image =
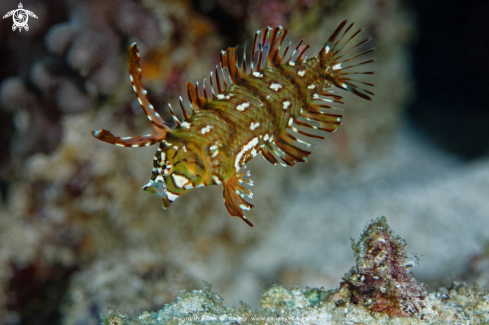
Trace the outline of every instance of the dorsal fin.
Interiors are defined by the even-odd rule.
[[[282,44],[288,32],[280,26],[275,28],[269,27],[265,29],[257,31],[253,43],[253,47],[250,49],[247,48],[248,41],[243,47],[231,47],[226,50],[221,52],[220,57],[220,65],[216,70],[215,82],[217,87],[217,91],[220,95],[228,87],[227,78],[234,84],[238,83],[242,78],[255,72],[259,72],[265,67],[278,65],[283,63],[283,57],[280,52]],[[221,87],[220,77],[217,71],[220,67],[224,84],[224,88]],[[248,64],[247,54],[251,54],[251,58]],[[211,73],[211,85],[213,86],[213,76]],[[241,51],[243,53],[241,58],[238,57]],[[251,67],[250,71],[248,68],[249,63]],[[304,51],[309,47],[305,46]]]
[[[194,87],[189,81],[187,84],[189,101],[191,106],[196,110],[200,110],[208,101],[208,99],[207,95],[201,97],[199,91],[198,86],[198,81]],[[204,91],[205,93],[205,89],[204,87]]]
[[[281,52],[281,46],[288,32],[280,26],[275,28],[269,27],[265,29],[257,31],[254,38],[253,45],[250,49],[247,41],[243,47],[238,46],[229,48],[225,51],[221,51],[220,56],[220,65],[217,65],[215,71],[210,73],[210,87],[211,91],[210,96],[207,92],[205,79],[203,86],[203,95],[201,96],[198,89],[198,85],[194,87],[191,83],[187,83],[189,104],[193,112],[203,108],[203,106],[212,99],[222,99],[223,93],[231,86],[240,82],[241,79],[255,72],[259,72],[266,67],[282,64],[287,53],[288,47],[282,55]],[[309,45],[303,45],[301,40],[294,53],[299,53],[291,56],[291,59],[301,58],[304,53],[307,49]],[[183,117],[188,116],[183,106],[181,104]],[[230,80],[231,85],[227,84]]]

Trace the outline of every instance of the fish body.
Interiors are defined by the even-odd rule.
[[[310,153],[298,144],[310,146],[291,133],[318,138],[325,138],[313,130],[332,132],[342,123],[342,115],[337,105],[343,104],[341,96],[337,94],[334,88],[342,89],[368,100],[374,95],[368,88],[374,85],[362,80],[362,76],[373,74],[373,71],[362,71],[357,68],[375,60],[371,56],[374,50],[369,44],[370,38],[359,38],[362,30],[352,31],[353,24],[345,20],[335,30],[318,55],[307,59],[306,52],[309,46],[301,41],[294,50],[289,52],[290,43],[283,51],[282,46],[287,31],[281,27],[265,29],[256,33],[251,51],[244,48],[242,58],[238,59],[238,48],[234,47],[221,52],[221,65],[216,67],[215,76],[211,73],[209,94],[204,80],[202,94],[198,84],[194,86],[188,82],[188,99],[193,114],[189,116],[180,97],[183,120],[179,119],[170,108],[176,127],[171,130],[149,102],[142,84],[138,50],[134,43],[130,48],[128,62],[130,77],[141,105],[152,124],[153,133],[146,136],[122,138],[113,136],[108,130],[93,131],[93,135],[100,140],[120,146],[135,147],[159,144],[154,158],[151,180],[142,189],[161,196],[164,208],[168,208],[174,200],[186,192],[195,188],[222,184],[225,205],[231,215],[241,217],[249,226],[253,226],[243,213],[254,206],[244,200],[244,196],[252,197],[252,192],[243,184],[253,185],[249,173],[244,171],[246,163],[260,153],[270,163],[294,166],[298,162],[305,162]]]

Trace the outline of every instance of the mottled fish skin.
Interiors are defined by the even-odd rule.
[[[154,158],[151,180],[142,189],[161,196],[164,208],[168,208],[174,200],[191,189],[205,186],[222,184],[225,205],[231,215],[241,217],[248,225],[253,226],[242,211],[250,209],[254,206],[244,200],[244,196],[252,197],[251,191],[242,185],[253,185],[248,172],[243,172],[246,163],[260,153],[270,163],[294,166],[298,162],[306,162],[310,152],[295,145],[297,143],[308,144],[292,135],[289,131],[311,137],[324,138],[316,132],[310,133],[306,129],[333,132],[342,122],[342,113],[336,109],[339,104],[343,104],[342,99],[333,89],[334,87],[349,91],[362,98],[370,100],[373,93],[367,89],[374,85],[357,78],[374,72],[353,69],[376,60],[369,57],[374,50],[369,44],[370,37],[358,39],[362,30],[352,31],[353,24],[345,20],[336,29],[317,56],[308,59],[305,54],[309,46],[301,41],[293,52],[287,56],[290,44],[284,51],[280,49],[287,32],[281,27],[265,29],[256,33],[249,61],[246,57],[238,61],[237,47],[221,52],[221,66],[216,67],[215,75],[211,74],[211,96],[207,92],[204,79],[202,96],[199,91],[199,86],[188,83],[188,94],[192,115],[188,115],[180,97],[183,121],[179,120],[170,105],[170,112],[177,127],[171,130],[149,102],[141,81],[140,57],[135,42],[130,48],[128,62],[131,82],[141,105],[153,126],[153,133],[145,136],[122,138],[114,136],[106,130],[91,132],[97,139],[116,145],[128,147],[146,146],[160,143]]]

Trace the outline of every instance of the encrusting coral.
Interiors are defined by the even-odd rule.
[[[335,296],[337,305],[342,305],[349,300],[355,304],[360,303],[370,310],[376,312],[384,312],[392,316],[409,316],[421,311],[424,306],[423,300],[427,294],[423,284],[418,282],[409,270],[417,263],[417,257],[409,259],[404,249],[405,241],[398,236],[394,236],[388,225],[385,217],[381,217],[368,225],[365,231],[356,245],[353,241],[352,246],[355,253],[356,265],[349,270],[340,286],[339,292]]]
[[[161,310],[151,313],[145,312],[133,318],[118,314],[113,311],[102,317],[103,325],[170,324],[365,324],[486,324],[489,320],[489,292],[483,291],[476,283],[473,287],[455,281],[450,289],[442,288],[437,292],[427,294],[422,283],[418,282],[408,270],[415,264],[408,259],[404,249],[405,243],[399,236],[394,236],[387,223],[386,218],[382,217],[368,224],[358,243],[352,245],[356,256],[356,264],[346,275],[339,289],[329,290],[312,288],[300,289],[296,287],[289,290],[281,286],[274,285],[262,294],[261,309],[254,309],[242,302],[240,308],[227,307],[223,303],[223,299],[207,284],[204,289],[184,292],[174,301],[164,306]]]

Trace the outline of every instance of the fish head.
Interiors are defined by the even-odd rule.
[[[147,192],[158,195],[162,198],[163,206],[166,209],[180,196],[192,189],[205,186],[203,177],[206,173],[206,165],[201,152],[198,146],[184,141],[169,141],[162,141],[153,159],[153,172],[150,181],[142,188]]]

